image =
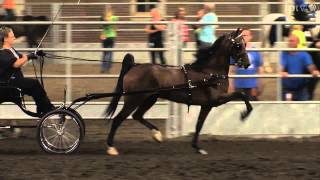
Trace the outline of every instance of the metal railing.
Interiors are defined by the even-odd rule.
[[[191,48],[182,48],[180,39],[179,34],[181,34],[177,32],[177,24],[173,22],[166,21],[157,23],[158,24],[168,24],[167,39],[170,45],[170,46],[166,48],[159,48],[155,49],[151,48],[86,48],[71,48],[72,40],[72,34],[70,33],[73,25],[82,24],[86,24],[90,25],[95,24],[125,24],[129,25],[134,24],[155,24],[152,22],[127,22],[129,21],[121,22],[106,22],[96,21],[92,22],[72,21],[67,22],[59,21],[51,22],[2,22],[2,24],[18,24],[23,25],[28,24],[39,25],[43,24],[52,25],[66,25],[66,48],[41,48],[47,52],[66,52],[70,56],[72,52],[95,52],[110,51],[119,52],[123,51],[128,52],[134,51],[141,52],[153,50],[161,51],[165,51],[169,52],[173,65],[181,65],[183,62],[182,57],[182,53],[187,52],[193,52],[197,49]],[[75,75],[71,74],[72,63],[68,61],[66,68],[67,75],[51,75],[45,74],[43,78],[65,78],[68,86],[66,91],[70,93],[67,97],[67,101],[72,101],[71,91],[72,93],[71,83],[73,78],[89,79],[92,78],[117,78],[119,75]],[[182,117],[181,112],[182,114],[181,105],[169,102],[169,111],[168,118],[175,122],[180,122]],[[278,100],[280,100],[281,88],[281,76],[278,74],[273,74],[269,75],[252,75],[248,76],[244,75],[231,75],[230,78],[246,78],[250,77],[265,78],[278,78],[277,82]],[[274,51],[290,51],[294,50],[299,51],[318,51],[318,49],[312,49],[308,48],[304,49],[280,48],[251,48],[247,50],[254,51],[265,51],[269,52]],[[245,24],[262,24],[269,25],[276,24],[280,29],[283,24],[313,24],[319,25],[320,23],[300,22],[245,22]],[[243,25],[243,22],[220,22],[218,23],[211,23],[216,25],[225,24],[234,24]],[[288,78],[297,77],[313,77],[310,75],[289,75]],[[27,51],[34,50],[33,48],[18,48],[19,51]],[[208,23],[188,22],[185,24],[206,24]],[[94,117],[89,117],[89,119],[94,119]],[[32,76],[26,76],[29,77],[34,77]],[[275,102],[278,103],[283,103],[281,102]]]
[[[138,52],[156,50],[148,48],[114,48],[110,49],[98,48],[71,48],[72,43],[71,38],[72,34],[70,32],[72,29],[72,25],[81,24],[126,24],[128,25],[133,24],[137,24],[137,22],[119,22],[109,23],[97,21],[93,22],[83,22],[75,21],[65,22],[58,21],[54,22],[3,22],[2,24],[44,24],[63,25],[67,26],[67,34],[66,38],[67,48],[43,48],[43,50],[50,52],[66,52],[70,54],[72,52],[80,52],[91,51],[95,52],[110,51],[118,52],[123,51],[136,51]],[[178,65],[183,63],[181,53],[186,52],[192,52],[196,50],[192,48],[181,48],[178,34],[176,24],[172,22],[160,22],[168,25],[168,42],[169,48],[160,48],[156,49],[160,51],[168,51],[171,55],[174,65]],[[71,64],[68,64],[66,69],[69,74],[63,75],[44,75],[44,78],[66,78],[68,83],[70,83],[72,78],[117,78],[119,75],[71,75]],[[179,110],[179,106],[173,103],[168,103],[169,107],[169,111],[168,118],[172,120],[172,122],[181,122],[182,120],[181,110]],[[257,48],[255,49],[247,49],[254,51],[268,51],[266,52],[275,51],[292,51],[290,50],[303,51],[309,50],[314,51],[320,51],[317,49],[308,49],[310,48],[302,49],[280,48]],[[307,24],[320,25],[315,23],[306,22],[308,23],[300,22],[250,22],[245,24],[259,24],[270,25],[275,24],[279,27],[284,24]],[[250,77],[265,78],[277,78],[279,82],[280,82],[281,78],[280,74],[274,74],[270,75],[252,75],[248,76],[244,75],[231,75],[230,78],[246,78]],[[216,25],[223,24],[232,24],[243,25],[242,22],[220,22],[218,23],[211,23]],[[306,77],[311,77],[311,75],[289,75],[288,77]],[[292,104],[298,102],[256,102],[259,103],[288,103]],[[34,50],[35,49],[25,48],[20,48],[17,50],[26,51]],[[319,101],[314,101],[310,102],[300,102],[305,103],[319,104]],[[185,24],[205,24],[207,23],[189,22]],[[278,84],[278,95],[281,91],[281,83]],[[154,23],[148,22],[138,22],[138,24],[152,24]],[[99,117],[84,117],[87,119],[95,119]],[[71,92],[71,86],[68,86],[68,91]],[[70,95],[68,101],[72,100]],[[26,76],[29,77],[34,77],[32,76]]]
[[[135,22],[129,21],[107,22],[97,21],[86,22],[78,21],[53,21],[45,22],[2,22],[2,24],[16,24],[23,25],[27,24],[38,25],[65,25],[67,30],[66,41],[66,48],[43,48],[44,51],[53,52],[61,52],[65,51],[70,54],[72,52],[85,52],[92,51],[90,52],[112,51],[117,52],[124,51],[128,52],[133,51],[141,52],[146,51],[169,51],[173,59],[173,65],[179,65],[183,64],[183,60],[181,58],[183,52],[192,52],[197,49],[191,48],[181,48],[181,42],[179,33],[177,28],[178,24],[177,22],[167,21],[156,22],[156,24],[162,24],[168,25],[167,31],[168,41],[171,46],[166,48],[110,48],[112,49],[104,48],[71,48],[72,38],[71,30],[73,25],[84,24],[88,25],[103,24],[121,24],[125,25],[140,24],[146,25],[147,24],[155,24],[154,22],[139,21]],[[242,24],[251,25],[277,25],[277,27],[281,32],[282,25],[306,25],[304,24],[313,25],[320,25],[320,22],[260,22],[251,21],[247,22],[223,22],[211,23],[189,22],[183,23],[189,25],[194,24],[205,25],[209,24],[216,25],[220,25],[224,24],[231,25],[244,25]],[[264,51],[269,52],[276,51],[274,52],[285,51],[320,51],[315,48],[306,48],[302,49],[288,48],[248,48],[249,51]],[[277,99],[281,101],[281,77],[274,74],[273,78],[277,78]],[[68,60],[66,71],[71,73],[71,64]],[[67,84],[71,83],[72,74],[67,74]],[[26,51],[33,50],[35,49],[22,48],[17,50]],[[277,40],[281,39],[281,35],[277,34]],[[67,100],[71,100],[71,94],[69,94]],[[68,87],[68,92],[71,92],[71,87]],[[280,67],[279,63],[277,67]]]
[[[61,52],[65,51],[69,53],[74,52],[80,52],[91,51],[93,52],[110,51],[118,52],[123,51],[135,51],[139,52],[146,51],[150,51],[150,48],[124,48],[114,48],[110,49],[106,48],[71,48],[70,44],[72,43],[71,38],[72,25],[81,24],[91,25],[114,24],[154,24],[150,22],[117,22],[109,23],[98,21],[87,22],[79,21],[70,21],[68,22],[56,21],[54,22],[3,22],[0,24],[21,24],[19,25],[28,24],[38,25],[44,24],[51,25],[63,25],[67,26],[67,36],[66,38],[67,48],[43,48],[43,50],[50,52]],[[174,24],[171,22],[162,22],[156,24],[166,24],[170,25],[169,29],[169,33],[171,32],[170,39],[172,42],[176,42],[169,48],[163,48],[153,49],[151,50],[164,51],[169,51],[172,55],[175,64],[177,65],[182,63],[181,54],[179,53],[188,52],[192,52],[196,50],[192,48],[180,48],[179,44],[179,37],[174,36],[180,33],[170,31],[176,29]],[[227,22],[211,23],[217,25],[239,25],[239,26],[244,24],[249,25],[277,25],[278,29],[281,29],[281,26],[287,24],[291,25],[298,24],[302,25],[306,24],[313,25],[319,25],[319,24],[308,22],[256,22],[250,21],[252,22]],[[119,75],[76,75],[68,74],[66,75],[44,75],[45,78],[65,78],[69,79],[74,78],[117,78]],[[279,48],[257,48],[253,49],[247,49],[253,51],[264,51],[268,52],[279,51],[289,51],[293,50],[300,51],[319,51],[316,49],[309,49],[311,48],[303,49]],[[243,75],[231,75],[230,78],[246,78],[250,77],[265,78],[276,78],[281,79],[281,76],[277,74],[273,74],[271,75],[253,75],[249,76]],[[253,4],[261,5],[261,2],[217,2],[214,4],[219,5],[229,4],[236,5],[255,5]],[[82,3],[79,5],[107,5],[105,4],[117,5],[121,4],[126,5],[149,4],[157,4],[155,3]],[[179,110],[179,107],[171,104],[169,118],[178,121],[176,120],[182,116],[175,116]],[[165,5],[194,5],[203,4],[206,2],[169,2]],[[264,101],[262,102],[253,102],[262,104],[266,103],[275,104],[279,103],[283,104],[302,103],[314,103],[319,104],[319,101],[305,102],[270,102]],[[287,5],[283,2],[263,2],[264,4],[271,5]],[[287,77],[311,77],[311,75],[290,75]],[[34,50],[35,49],[25,48],[20,48],[17,50],[26,51]],[[192,22],[188,22],[187,25],[194,24],[203,24],[205,23]],[[73,3],[64,3],[64,5],[73,5],[77,6],[79,4]],[[47,3],[37,3],[34,5],[49,4]],[[256,17],[263,17],[260,15],[253,15]],[[86,117],[87,120],[94,117]],[[70,63],[68,68],[71,68]],[[122,16],[125,17],[131,17],[129,16]],[[227,16],[220,16],[223,17],[229,17]],[[29,77],[34,77],[32,76],[26,76]],[[278,35],[278,40],[280,39]]]

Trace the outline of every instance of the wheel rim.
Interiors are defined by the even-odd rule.
[[[77,120],[76,120],[74,116],[64,113],[56,113],[50,115],[44,119],[41,125],[40,132],[40,136],[42,144],[44,147],[46,151],[57,153],[66,153],[71,152],[75,149],[76,149],[79,143],[81,135],[80,132],[80,127]]]

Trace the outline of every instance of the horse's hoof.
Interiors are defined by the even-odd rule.
[[[244,111],[246,112],[242,112],[241,115],[241,120],[242,122],[246,121],[247,117],[249,116],[250,112]]]
[[[119,153],[115,147],[108,147],[107,151],[106,152],[108,155],[115,156],[119,155]]]
[[[247,112],[242,112],[241,115],[240,119],[243,123],[245,121],[247,116]]]
[[[163,140],[162,133],[158,130],[153,129],[152,131],[153,135],[153,139],[157,142],[161,143]]]
[[[208,152],[203,149],[198,149],[198,153],[202,155],[208,155]]]

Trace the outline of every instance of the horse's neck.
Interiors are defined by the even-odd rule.
[[[229,70],[230,62],[230,58],[229,53],[217,53],[217,54],[213,56],[213,57],[208,64],[207,69],[209,71],[211,71],[211,73],[226,74],[228,74]]]

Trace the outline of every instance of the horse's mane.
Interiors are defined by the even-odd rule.
[[[209,57],[210,58],[211,57],[217,52],[218,48],[221,48],[222,41],[225,39],[226,35],[223,35],[218,38],[211,47],[204,49],[198,49],[196,55],[195,54],[196,60],[190,65],[192,69],[193,68],[200,68],[206,66],[210,61]]]

